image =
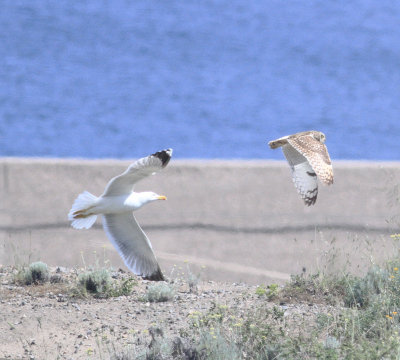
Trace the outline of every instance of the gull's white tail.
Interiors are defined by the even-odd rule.
[[[96,221],[97,215],[92,213],[90,211],[95,205],[98,198],[92,194],[87,191],[85,191],[78,196],[75,200],[71,209],[68,215],[68,219],[73,222],[70,225],[76,229],[89,229],[94,223]]]

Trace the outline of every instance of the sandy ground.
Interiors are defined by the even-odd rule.
[[[256,286],[233,283],[220,283],[209,281],[199,282],[195,288],[190,289],[183,273],[170,284],[174,290],[174,298],[166,302],[148,302],[143,300],[147,288],[153,283],[139,279],[131,295],[101,299],[90,296],[86,298],[71,297],[71,289],[76,286],[76,269],[52,269],[52,273],[62,282],[41,285],[19,286],[13,281],[16,270],[11,267],[2,267],[0,274],[0,359],[107,359],[120,351],[130,351],[136,355],[143,354],[150,344],[152,327],[161,329],[165,338],[173,339],[180,336],[181,332],[188,330],[192,313],[204,313],[217,304],[234,309],[239,319],[245,312],[258,306],[270,307],[279,305],[288,317],[300,314],[303,318],[324,311],[331,311],[326,305],[310,304],[273,304],[256,295]],[[122,279],[129,275],[120,271],[113,274],[116,279]]]

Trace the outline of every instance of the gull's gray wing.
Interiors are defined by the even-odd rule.
[[[165,280],[156,258],[152,249],[151,243],[139,225],[131,212],[117,214],[107,214],[103,215],[103,227],[108,237],[123,259],[127,267],[134,273],[146,279],[157,281]]]
[[[130,165],[124,173],[111,179],[106,188],[102,196],[115,196],[129,194],[133,189],[134,184],[146,177],[164,168],[168,163],[172,155],[172,149],[167,149],[155,153],[146,157],[140,159]]]

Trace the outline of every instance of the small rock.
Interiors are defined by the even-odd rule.
[[[57,273],[65,273],[69,271],[64,267],[57,267],[56,272]]]
[[[55,283],[59,283],[63,282],[63,280],[61,276],[62,275],[56,274],[54,276],[53,274],[50,278],[50,283],[54,284]]]

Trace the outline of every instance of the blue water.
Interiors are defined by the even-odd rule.
[[[177,0],[79,0],[3,0],[0,5],[0,156],[90,157],[135,158],[166,147],[173,147],[176,158],[282,158],[281,152],[269,150],[266,141],[299,131],[315,129],[325,132],[331,158],[343,159],[400,160],[400,2],[385,0],[311,1]]]

